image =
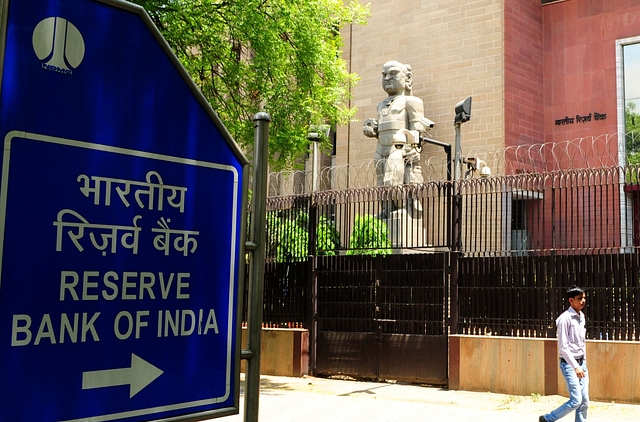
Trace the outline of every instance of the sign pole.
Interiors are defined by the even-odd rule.
[[[250,227],[250,242],[246,250],[253,250],[250,267],[249,282],[248,311],[248,348],[242,351],[242,357],[247,359],[247,371],[245,379],[245,407],[244,422],[258,422],[260,385],[260,361],[263,309],[264,281],[263,274],[265,262],[265,242],[267,182],[268,144],[270,115],[261,111],[254,116],[254,157],[253,161],[254,169],[252,188],[252,219]]]

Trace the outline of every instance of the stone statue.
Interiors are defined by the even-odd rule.
[[[424,117],[424,105],[421,99],[410,94],[413,81],[413,74],[410,66],[396,61],[389,61],[382,66],[382,88],[390,95],[378,105],[378,119],[366,119],[362,130],[367,137],[379,139],[374,156],[378,186],[393,186],[405,183],[423,183],[422,170],[420,166],[420,133],[425,131],[434,124]],[[420,205],[418,201],[409,201],[413,205],[407,204],[407,212],[419,211]],[[386,204],[381,215],[385,217],[393,210]],[[400,208],[402,204],[398,203],[391,207]]]
[[[382,87],[388,93],[388,97],[377,105],[377,119],[367,118],[362,131],[367,137],[378,138],[374,159],[376,170],[377,182],[379,186],[391,186],[406,183],[423,183],[420,165],[420,149],[419,133],[427,130],[427,125],[434,124],[424,117],[424,106],[422,100],[412,95],[413,74],[410,66],[396,61],[389,61],[382,66]]]

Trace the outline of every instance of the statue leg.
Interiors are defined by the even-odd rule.
[[[377,182],[377,186],[385,186],[385,176],[387,160],[387,157],[383,156],[377,149],[374,155],[374,163]],[[381,219],[386,219],[389,213],[392,211],[391,206],[387,201],[381,201],[380,206],[380,212],[376,213],[376,218]]]
[[[384,186],[384,178],[386,163],[386,159],[381,156],[376,152],[374,156],[374,163],[377,182],[377,186]]]
[[[403,184],[405,167],[402,149],[394,149],[390,154],[387,160],[384,177],[384,186],[394,186]]]
[[[402,149],[396,149],[391,152],[387,161],[387,165],[385,173],[385,186],[395,186],[402,185],[404,180],[405,164]],[[403,207],[402,200],[397,198],[396,200],[390,201],[393,207],[393,211]]]
[[[414,164],[410,163],[406,163],[405,167],[404,182],[406,184],[421,184],[425,182],[422,175],[421,167],[418,163]],[[413,218],[421,218],[422,205],[419,199],[415,198],[407,198],[407,210],[410,211]]]
[[[405,146],[405,161],[404,184],[420,184],[424,183],[420,163],[420,153],[411,146]],[[417,198],[408,198],[406,206],[407,209],[414,218],[421,218],[422,204]]]

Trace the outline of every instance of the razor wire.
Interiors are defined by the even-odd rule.
[[[484,162],[491,170],[493,176],[503,176],[526,173],[537,173],[568,169],[582,169],[606,167],[620,165],[620,155],[619,134],[604,134],[597,136],[583,137],[565,141],[512,146],[496,149],[471,148],[464,154],[463,161],[472,158]],[[376,166],[384,166],[384,160],[369,159],[353,163],[317,168],[318,190],[335,190],[376,186]],[[287,170],[270,173],[268,177],[269,196],[277,196],[312,192],[312,169],[302,170]],[[425,182],[443,181],[447,180],[449,163],[443,154],[429,154],[420,163],[422,174]],[[625,134],[626,145],[640,145],[640,132],[630,132]],[[469,169],[461,171],[467,177],[479,177],[478,173]]]

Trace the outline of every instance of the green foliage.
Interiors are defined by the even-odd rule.
[[[325,216],[321,216],[318,224],[317,231],[316,254],[320,256],[333,256],[338,255],[336,251],[340,244],[340,236],[334,222],[329,220]]]
[[[631,102],[627,104],[625,111],[625,129],[626,133],[625,137],[626,151],[626,161],[627,165],[636,165],[640,164],[640,115],[636,111],[636,107],[635,103]]]
[[[309,240],[308,229],[308,217],[306,213],[301,213],[292,219],[285,218],[281,220],[281,226],[279,232],[280,236],[277,251],[277,262],[289,262],[307,259],[308,255],[308,244]]]
[[[307,151],[309,142],[306,136],[312,125],[327,124],[331,125],[347,123],[356,111],[345,106],[349,97],[349,88],[357,82],[357,76],[348,72],[346,62],[342,59],[340,29],[348,23],[364,23],[370,11],[355,0],[193,0],[132,0],[145,8],[156,25],[237,142],[249,152],[253,141],[253,127],[252,116],[258,111],[267,111],[271,116],[269,151],[272,166],[277,169],[288,166]],[[324,148],[330,148],[329,141],[324,139]]]
[[[267,257],[276,257],[277,262],[294,262],[308,259],[309,229],[309,218],[307,212],[294,212],[293,216],[289,213],[272,212],[267,214]],[[340,236],[333,222],[321,215],[316,231],[317,235],[316,250],[317,255],[335,256],[340,243]]]
[[[356,215],[354,225],[350,239],[350,248],[347,252],[347,255],[387,255],[392,253],[391,249],[391,243],[388,236],[387,224],[383,221],[376,218],[370,215],[363,215],[365,216]]]

